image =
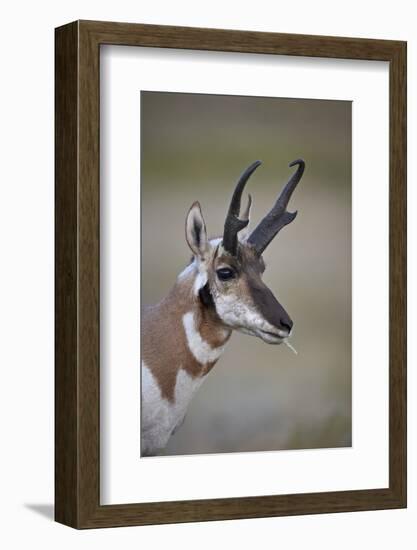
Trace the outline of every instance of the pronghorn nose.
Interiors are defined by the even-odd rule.
[[[285,317],[280,319],[280,328],[287,331],[290,333],[293,326],[293,322],[292,321],[289,317]]]

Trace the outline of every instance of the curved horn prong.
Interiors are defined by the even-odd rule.
[[[238,240],[237,233],[247,226],[249,222],[248,215],[241,219],[239,217],[242,193],[249,178],[256,169],[261,163],[260,161],[256,161],[247,168],[240,178],[235,188],[230,204],[224,227],[223,240],[223,248],[232,255],[236,255],[237,251],[237,244]]]
[[[247,205],[241,217],[242,221],[249,221],[250,210],[251,208],[252,202],[252,198],[250,194],[248,194],[248,200]]]
[[[286,225],[293,221],[298,212],[291,213],[286,210],[287,206],[292,195],[304,172],[305,164],[302,159],[297,159],[289,164],[290,167],[297,165],[297,170],[290,179],[284,188],[270,212],[267,214],[250,235],[247,242],[251,244],[260,256],[265,249],[280,230]]]

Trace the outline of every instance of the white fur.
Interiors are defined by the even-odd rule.
[[[226,325],[236,330],[238,330],[247,334],[260,336],[263,339],[272,343],[273,337],[263,334],[264,331],[275,333],[279,339],[287,337],[288,333],[279,330],[268,322],[260,313],[257,309],[255,305],[248,304],[233,294],[227,295],[215,292],[214,297],[216,306],[216,310],[219,316]],[[277,343],[281,343],[280,339]]]
[[[224,294],[215,292],[215,296],[216,310],[221,319],[228,325],[234,328],[246,327],[257,327],[262,329],[266,325],[270,325],[267,322],[256,309],[255,307],[251,307],[240,298],[232,294]]]
[[[195,277],[193,285],[193,291],[194,295],[198,295],[200,289],[206,284],[208,279],[206,267],[204,262],[195,259],[178,275],[177,279],[180,281],[187,279],[189,277]]]
[[[207,267],[207,257],[206,260],[193,261],[197,267],[197,274],[193,286],[193,291],[195,296],[197,296],[200,290],[200,289],[204,287],[208,280]],[[220,238],[211,239],[209,243],[212,253],[215,248],[219,245],[222,240],[221,236]]]
[[[195,278],[193,286],[193,293],[197,296],[201,288],[207,283],[208,279],[206,261],[208,260],[202,260],[195,257],[191,263],[185,267],[183,271],[178,275],[177,279],[181,281],[182,280],[187,278],[190,276],[194,276]],[[209,242],[212,251],[219,245],[222,240],[221,236],[220,238],[211,239]]]
[[[177,278],[180,280],[185,279],[196,272],[196,262],[194,259],[193,262],[192,262],[185,267],[183,271],[179,274]]]
[[[183,421],[190,402],[195,392],[200,386],[205,377],[192,378],[184,369],[180,368],[177,374],[174,397],[174,401],[171,402],[162,397],[160,389],[157,381],[150,370],[144,362],[142,362],[142,396],[141,419],[141,451],[142,455],[151,455],[156,453],[160,449],[164,448],[173,432],[180,426]]]
[[[218,238],[210,239],[210,245],[214,248],[218,246],[222,241],[222,237],[220,237]]]
[[[224,345],[220,346],[216,348],[212,348],[208,343],[203,340],[195,325],[194,314],[193,312],[188,312],[183,317],[183,324],[189,349],[196,360],[203,365],[217,361],[223,352],[225,347]]]
[[[207,272],[204,266],[202,265],[195,279],[193,286],[194,295],[198,295],[200,289],[204,287],[204,286],[207,282],[208,279]]]

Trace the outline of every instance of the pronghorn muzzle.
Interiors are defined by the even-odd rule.
[[[271,290],[260,280],[248,281],[248,286],[252,299],[263,318],[273,327],[274,331],[265,331],[268,333],[277,337],[284,338],[288,337],[291,332],[293,326],[293,322],[287,312],[275,297]]]

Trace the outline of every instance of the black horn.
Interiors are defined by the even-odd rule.
[[[245,186],[249,178],[256,169],[261,163],[260,161],[256,161],[247,168],[240,178],[233,193],[224,227],[223,240],[223,248],[232,255],[236,255],[237,251],[238,237],[238,232],[247,226],[249,222],[248,216],[248,212],[245,212],[244,219],[239,218],[242,194]],[[250,196],[248,206],[250,206]]]
[[[248,241],[255,249],[260,256],[265,249],[280,230],[286,225],[293,221],[298,212],[290,213],[286,209],[292,194],[300,180],[304,172],[305,164],[302,159],[297,159],[289,164],[290,167],[297,165],[297,170],[293,175],[284,188],[273,207],[270,211],[258,225],[251,234]]]

